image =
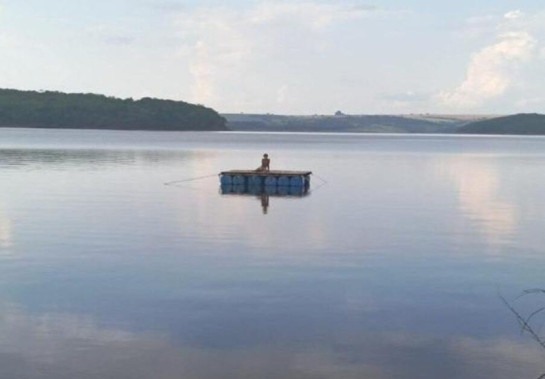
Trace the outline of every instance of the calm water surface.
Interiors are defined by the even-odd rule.
[[[533,379],[545,372],[545,350],[520,330],[515,317],[499,297],[503,296],[525,315],[545,305],[545,298],[538,295],[516,299],[523,289],[545,287],[543,272],[545,264],[545,138],[534,137],[374,136],[359,135],[117,132],[0,129],[0,378],[185,378],[336,378],[397,379],[458,378]],[[217,172],[228,169],[257,167],[264,151],[272,157],[272,168],[313,170],[311,193],[305,197],[270,197],[267,213],[257,196],[220,195]],[[165,185],[169,181],[207,176],[199,180]]]

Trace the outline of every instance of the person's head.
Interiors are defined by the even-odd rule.
[[[268,158],[268,154],[266,152],[263,156],[264,158]]]

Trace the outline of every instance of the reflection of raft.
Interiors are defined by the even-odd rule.
[[[277,188],[287,187],[300,188],[308,188],[310,181],[310,175],[313,174],[309,171],[284,171],[276,170],[266,171],[244,170],[232,170],[219,173],[222,186],[240,186],[259,187],[264,186],[270,188],[276,187]]]

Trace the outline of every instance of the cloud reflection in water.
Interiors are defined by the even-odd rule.
[[[442,160],[439,164],[445,174],[453,183],[457,192],[461,214],[465,215],[470,221],[472,226],[476,228],[486,239],[491,246],[498,247],[504,244],[517,229],[518,225],[518,211],[514,203],[501,193],[501,180],[493,157],[463,156],[464,155]]]
[[[93,378],[177,378],[192,379],[258,377],[263,378],[360,378],[375,379],[398,378],[443,378],[447,377],[512,379],[535,377],[543,367],[542,353],[531,344],[500,338],[481,340],[468,337],[455,337],[440,339],[424,335],[384,332],[375,333],[362,331],[336,335],[327,348],[302,344],[263,344],[234,348],[210,348],[181,343],[173,343],[167,336],[155,333],[127,331],[101,325],[91,318],[79,315],[58,313],[30,314],[10,303],[2,303],[0,307],[0,376],[7,378],[16,377],[54,379],[62,377]]]
[[[0,208],[0,248],[2,248],[1,253],[4,254],[9,252],[9,248],[13,247],[13,238],[12,223],[10,219],[6,216],[1,207]]]
[[[63,377],[92,378],[338,378],[534,378],[542,372],[542,353],[529,341],[517,342],[509,337],[517,326],[501,318],[495,284],[515,288],[529,277],[541,280],[540,266],[523,254],[505,256],[503,265],[490,264],[482,252],[494,253],[522,229],[541,247],[542,217],[527,218],[521,203],[534,210],[544,188],[537,186],[522,201],[502,170],[531,167],[525,162],[496,164],[495,157],[434,153],[412,144],[422,139],[396,140],[343,137],[355,143],[352,154],[346,154],[346,145],[338,145],[338,160],[285,142],[285,156],[302,166],[311,161],[330,181],[330,186],[303,199],[275,199],[265,218],[256,199],[221,198],[217,177],[177,188],[162,185],[169,180],[201,176],[244,164],[248,155],[237,150],[207,153],[200,150],[147,152],[127,151],[34,150],[3,153],[13,164],[1,173],[2,245],[15,245],[25,259],[1,267],[0,298],[10,299],[0,306],[0,377],[55,379]],[[308,137],[333,150],[330,137]],[[346,175],[347,165],[362,171],[360,178]],[[468,142],[452,138],[456,151],[462,151]],[[366,154],[365,150],[377,144],[386,151]],[[534,172],[542,172],[544,159],[536,159]],[[244,149],[257,149],[252,141]]]

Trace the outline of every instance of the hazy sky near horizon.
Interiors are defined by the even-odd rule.
[[[541,0],[462,0],[450,3],[427,0],[402,0],[274,1],[248,0],[223,1],[165,0],[0,0],[0,88],[100,93],[113,96],[140,98],[146,96],[182,100],[210,106],[221,112],[305,114],[328,114],[338,110],[355,114],[384,113],[488,113],[545,112],[545,3]]]

